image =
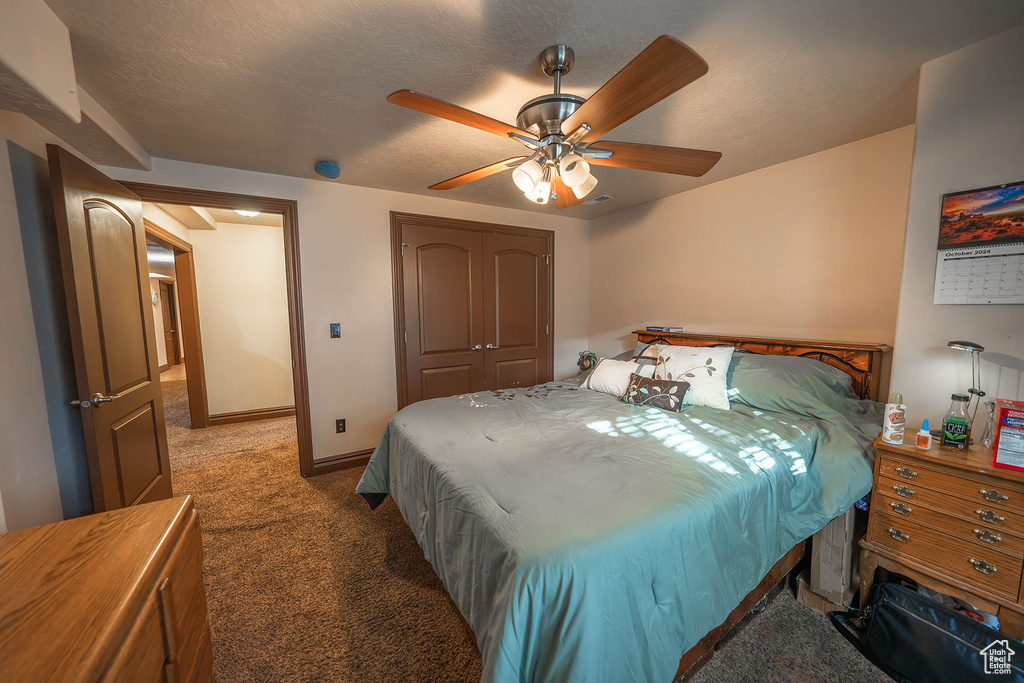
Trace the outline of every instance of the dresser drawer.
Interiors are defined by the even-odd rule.
[[[871,543],[935,568],[958,576],[969,583],[1016,602],[1024,561],[993,548],[980,547],[978,543],[960,539],[910,520],[886,514],[877,509],[873,513],[868,535]],[[977,568],[989,568],[988,573]]]
[[[881,507],[880,511],[897,520],[907,519],[959,537],[977,544],[982,548],[991,547],[1013,555],[1018,558],[1024,558],[1024,539],[996,529],[990,525],[963,519],[929,508],[922,504],[923,500],[919,502],[895,496],[880,490],[876,496],[875,503]]]
[[[886,477],[878,477],[876,492],[899,499],[911,505],[915,502],[971,521],[977,524],[983,524],[1001,533],[1005,531],[1024,537],[1024,516],[992,505],[987,502],[978,503],[941,492],[925,488],[915,484]]]
[[[145,604],[129,635],[122,646],[114,661],[102,679],[104,683],[131,683],[160,682],[164,681],[164,668],[166,657],[163,632],[158,614],[156,596],[151,595]]]
[[[887,478],[901,482],[905,486],[914,490],[925,489],[959,497],[980,506],[984,506],[997,511],[1024,511],[1024,488],[1005,482],[994,483],[981,479],[975,479],[964,473],[951,474],[932,469],[882,453],[878,471],[879,478]]]

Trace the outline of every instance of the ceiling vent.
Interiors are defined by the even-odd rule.
[[[615,198],[609,195],[603,194],[589,199],[587,199],[583,204],[591,205],[598,204],[605,201]]]

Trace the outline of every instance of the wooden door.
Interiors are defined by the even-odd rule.
[[[168,365],[175,365],[181,362],[178,344],[178,338],[177,317],[175,311],[175,305],[174,288],[172,284],[160,282],[159,286],[161,306],[163,319],[164,341]]]
[[[149,280],[141,202],[138,197],[84,162],[54,144],[47,147],[75,364],[76,376],[95,510],[103,511],[171,497],[171,489],[166,432],[159,382],[154,321],[149,312]]]
[[[486,389],[497,389],[534,385],[549,380],[549,322],[548,241],[544,238],[510,234],[495,233],[483,235],[483,253]]]
[[[405,225],[402,234],[403,305],[405,318],[404,336],[407,403],[482,390],[485,382],[483,344],[484,335],[482,257],[482,235],[475,232],[416,225]]]

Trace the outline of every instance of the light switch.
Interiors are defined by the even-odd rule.
[[[330,323],[330,338],[341,338],[341,327],[340,323]]]

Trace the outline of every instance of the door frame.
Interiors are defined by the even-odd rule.
[[[410,213],[390,211],[393,279],[397,398],[399,410],[409,404],[408,397],[405,330],[404,289],[404,270],[402,248],[402,230],[406,224],[484,233],[498,233],[541,238],[547,241],[548,305],[548,324],[550,332],[547,336],[548,352],[547,374],[553,378],[554,356],[554,260],[554,232],[548,230]]]
[[[118,182],[147,202],[204,206],[226,209],[245,209],[282,214],[290,336],[292,357],[297,441],[300,474],[306,477],[332,469],[327,467],[318,468],[313,459],[311,420],[302,305],[297,208],[296,200],[195,189],[119,180]],[[191,354],[186,348],[186,373]]]
[[[186,381],[192,429],[203,429],[210,426],[204,362],[203,357],[192,245],[144,217],[145,232],[148,239],[174,252],[176,282],[179,286],[177,291],[183,351],[185,359]]]

